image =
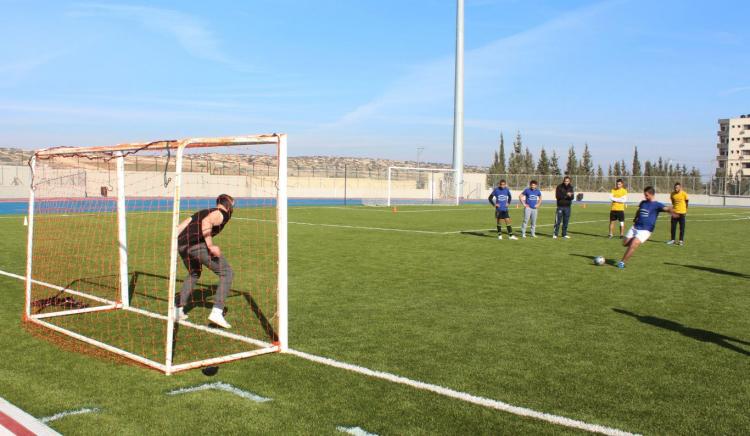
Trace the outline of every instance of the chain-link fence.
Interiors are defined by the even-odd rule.
[[[617,179],[622,179],[627,189],[634,192],[642,190],[651,185],[658,192],[671,192],[675,183],[679,182],[689,193],[722,196],[750,196],[750,177],[744,178],[710,178],[683,176],[593,176],[572,175],[571,180],[577,192],[607,192],[615,186]],[[495,185],[500,179],[505,179],[509,187],[513,189],[522,189],[527,186],[531,180],[536,180],[542,190],[553,190],[555,186],[561,183],[563,176],[555,175],[541,175],[527,174],[523,175],[507,174],[488,174],[486,178],[487,187]]]

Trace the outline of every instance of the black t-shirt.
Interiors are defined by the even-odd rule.
[[[202,232],[202,221],[211,213],[217,210],[221,212],[223,216],[223,220],[221,224],[217,226],[213,226],[211,232],[211,237],[218,235],[231,218],[231,216],[228,212],[218,208],[202,209],[191,216],[191,220],[187,227],[178,235],[178,246],[181,248],[185,248],[205,243],[205,239]]]

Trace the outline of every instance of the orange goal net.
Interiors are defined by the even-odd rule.
[[[30,160],[32,175],[29,208],[25,320],[32,322],[170,374],[179,371],[287,349],[287,247],[286,134],[214,138],[195,138],[101,147],[62,147],[40,150]],[[212,213],[221,218],[204,232],[205,217]],[[185,237],[188,228],[202,232],[198,238]]]

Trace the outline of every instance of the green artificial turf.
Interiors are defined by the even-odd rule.
[[[625,270],[592,264],[595,255],[616,261],[624,252],[618,240],[606,239],[608,211],[605,206],[574,207],[569,240],[550,239],[554,208],[541,209],[537,239],[497,240],[490,206],[469,205],[460,207],[339,208],[306,207],[290,208],[289,249],[290,346],[296,349],[545,412],[634,432],[653,434],[747,434],[750,430],[750,270],[748,240],[750,209],[690,208],[685,247],[667,246],[668,219],[661,219],[652,239],[638,250]],[[67,417],[50,424],[59,431],[73,434],[256,433],[336,434],[336,426],[359,427],[377,434],[530,434],[571,432],[566,428],[481,407],[285,355],[268,355],[222,365],[217,376],[207,377],[197,370],[166,377],[155,371],[73,351],[29,333],[22,325],[23,282],[0,276],[4,296],[0,311],[0,350],[0,395],[38,417],[81,407],[98,407],[98,413]],[[260,221],[262,210],[238,210],[233,221],[215,241],[234,253],[235,289],[257,297],[272,279],[275,267],[261,259],[273,242],[273,223]],[[129,221],[129,234],[142,230],[144,237],[130,244],[132,268],[146,274],[134,301],[156,311],[165,306],[164,267],[164,237],[158,229],[166,218],[144,214]],[[1,216],[0,269],[19,274],[24,272],[25,232],[21,217]],[[216,390],[166,397],[168,390],[219,380],[272,399],[258,404]],[[248,300],[239,293],[228,299],[228,320],[260,337],[268,332],[247,322]],[[103,250],[98,264],[85,266],[86,253],[71,253],[70,267],[86,276],[112,274],[111,251]],[[119,322],[115,325],[137,325],[129,339],[135,346],[151,340],[144,331],[159,331],[142,320]],[[220,352],[223,346],[195,337],[192,347]],[[91,288],[112,293],[112,282],[89,279]],[[238,248],[254,240],[251,258],[237,259]],[[258,297],[261,308],[273,320],[275,302]],[[103,219],[97,233],[104,242],[114,221]],[[48,266],[48,274],[70,277],[70,271]],[[520,228],[521,210],[512,209],[515,231]],[[201,307],[190,316],[199,323],[208,309]],[[216,281],[208,271],[202,281],[209,286]],[[82,315],[77,327],[92,329]]]

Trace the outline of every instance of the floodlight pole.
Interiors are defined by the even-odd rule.
[[[455,81],[454,124],[453,151],[453,165],[455,181],[456,204],[460,204],[460,200],[463,194],[463,161],[464,117],[464,0],[457,0],[456,50]]]

